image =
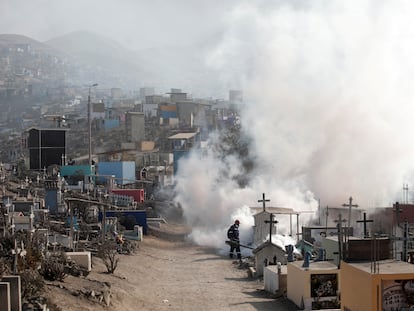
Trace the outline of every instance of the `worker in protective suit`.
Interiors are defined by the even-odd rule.
[[[240,222],[237,218],[234,223],[229,228],[227,232],[227,236],[230,240],[230,248],[229,257],[233,259],[234,253],[235,250],[236,252],[237,257],[240,261],[241,259],[240,243],[239,236],[239,228]]]

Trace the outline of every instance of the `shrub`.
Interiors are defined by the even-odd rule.
[[[52,281],[58,280],[59,281],[63,281],[63,280],[66,276],[65,270],[66,256],[62,253],[57,255],[52,255],[42,260],[40,271],[39,271],[42,276],[46,279]]]
[[[105,265],[108,273],[113,274],[117,267],[119,261],[118,254],[117,245],[115,241],[105,240],[100,246],[98,252],[98,256],[101,258]]]
[[[43,289],[44,286],[44,282],[41,276],[37,270],[29,269],[28,269],[21,272],[20,271],[21,283],[22,297],[27,300],[35,296],[40,293]]]

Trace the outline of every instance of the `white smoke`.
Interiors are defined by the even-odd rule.
[[[179,167],[177,199],[182,205],[189,223],[196,227],[193,236],[195,241],[212,245],[225,239],[225,230],[236,217],[246,216],[245,206],[255,206],[263,193],[271,200],[267,205],[288,207],[298,211],[316,210],[318,198],[323,205],[339,206],[347,202],[350,195],[361,208],[389,205],[399,198],[403,183],[410,183],[414,162],[414,150],[412,141],[414,108],[414,80],[412,76],[414,65],[414,27],[411,16],[414,6],[412,1],[278,1],[270,5],[267,1],[251,1],[240,4],[229,13],[227,31],[223,41],[210,55],[207,64],[222,72],[221,80],[230,88],[243,89],[245,108],[242,113],[242,127],[254,141],[250,150],[259,165],[251,175],[249,185],[240,189],[231,177],[242,170],[239,159],[230,157],[223,162],[212,151],[205,154],[194,153]],[[252,218],[248,215],[246,226],[243,230],[251,230]],[[224,180],[218,178],[224,173],[230,177]]]

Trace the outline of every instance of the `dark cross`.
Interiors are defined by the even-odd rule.
[[[338,263],[338,267],[340,266],[340,262],[342,259],[343,244],[343,240],[342,223],[347,221],[344,219],[342,219],[342,215],[340,214],[339,213],[338,220],[333,221],[336,223],[337,223],[338,233],[338,252],[339,258]]]
[[[278,221],[273,219],[273,215],[274,216],[271,212],[270,214],[270,220],[266,220],[265,223],[268,223],[270,228],[269,231],[270,236],[269,237],[269,242],[271,245],[272,241],[272,229],[273,225],[278,223]]]
[[[399,225],[399,214],[402,213],[402,208],[401,210],[399,202],[396,202],[395,204],[395,208],[394,206],[393,211],[396,215],[397,225]]]
[[[266,211],[266,207],[265,203],[266,204],[265,202],[270,202],[270,201],[269,199],[265,199],[265,193],[263,193],[262,196],[262,200],[258,200],[258,202],[262,202],[263,204],[263,211]]]
[[[347,205],[346,203],[341,206],[345,207],[349,207],[348,220],[348,227],[347,234],[349,237],[349,231],[351,227],[351,211],[352,207],[358,207],[358,205],[354,204],[354,205],[352,204],[353,198],[351,197],[349,198],[349,202]]]
[[[364,211],[363,216],[363,220],[358,220],[357,223],[363,223],[364,229],[364,238],[368,238],[367,225],[368,222],[372,223],[374,221],[372,220],[367,220],[366,218],[366,214]]]

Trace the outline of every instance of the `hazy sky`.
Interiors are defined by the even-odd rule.
[[[225,23],[225,16],[233,6],[242,1],[230,0],[223,1],[215,0],[204,1],[184,0],[165,1],[159,0],[61,0],[57,1],[49,0],[1,0],[0,5],[0,33],[10,33],[26,35],[40,41],[44,41],[73,31],[86,30],[110,37],[124,44],[137,49],[144,47],[159,46],[167,44],[184,44],[199,40],[220,31]]]

